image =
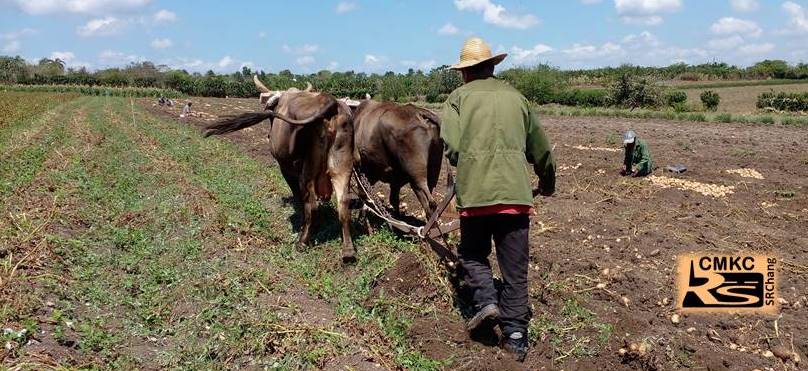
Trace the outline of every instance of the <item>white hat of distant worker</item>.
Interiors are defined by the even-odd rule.
[[[631,144],[635,142],[636,138],[636,133],[632,130],[626,131],[623,137],[623,143],[626,144]]]

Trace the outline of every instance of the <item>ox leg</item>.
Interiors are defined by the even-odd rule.
[[[400,195],[402,184],[392,183],[390,185],[390,202],[393,212],[394,216],[399,217],[401,216],[400,205]]]
[[[302,192],[303,211],[304,217],[303,224],[299,235],[298,246],[300,248],[304,248],[310,242],[310,232],[313,221],[314,210],[317,205],[316,201],[315,180],[311,179],[301,184]],[[304,177],[304,179],[310,178],[312,177]]]
[[[412,182],[410,185],[414,192],[425,213],[427,220],[435,210],[437,208],[437,204],[433,197],[425,180],[418,182]]]
[[[333,187],[335,191],[338,214],[342,230],[342,240],[343,244],[342,253],[342,258],[344,263],[352,263],[356,261],[355,251],[350,232],[351,215],[350,206],[350,200],[348,196],[350,184],[350,171],[346,171],[339,173],[332,173],[331,178]]]
[[[280,168],[282,175],[289,186],[292,192],[293,197],[293,201],[297,206],[304,201],[302,195],[301,189],[302,185],[299,176],[301,169],[293,162],[284,162],[282,163],[279,161]]]

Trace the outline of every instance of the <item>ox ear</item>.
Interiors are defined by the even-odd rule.
[[[306,87],[304,91],[307,92],[311,92],[313,88],[312,84],[309,82],[307,82],[306,85]]]
[[[262,93],[260,99],[261,104],[264,105],[265,109],[273,109],[277,104],[282,94],[279,92],[274,92],[270,93]]]
[[[360,101],[353,100],[347,97],[341,99],[340,100],[352,109],[354,109],[358,107],[361,103]]]
[[[365,96],[365,100],[371,100],[372,98],[372,96],[368,93],[366,93]]]

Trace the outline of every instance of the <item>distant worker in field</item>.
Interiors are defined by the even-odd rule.
[[[625,150],[624,167],[621,171],[621,175],[639,177],[650,175],[653,170],[653,164],[650,152],[646,142],[637,137],[637,135],[633,130],[629,130],[624,134],[623,141]]]
[[[180,115],[180,119],[181,118],[189,117],[191,115],[192,111],[191,112],[192,102],[187,102],[184,106]]]
[[[451,68],[460,71],[465,84],[452,92],[443,106],[441,136],[445,142],[445,152],[451,164],[457,167],[457,205],[460,210],[461,240],[458,252],[464,282],[472,291],[476,314],[469,320],[467,327],[470,332],[486,324],[495,325],[498,319],[503,335],[502,344],[504,349],[516,355],[517,360],[524,361],[528,348],[527,329],[531,314],[528,302],[529,218],[533,213],[533,191],[527,165],[531,164],[540,181],[538,193],[549,197],[555,190],[555,164],[548,139],[527,99],[518,91],[506,83],[494,77],[495,66],[506,58],[506,54],[492,55],[489,47],[481,38],[471,38],[466,41],[460,56],[460,62]],[[492,238],[496,246],[496,255],[503,281],[501,293],[495,289],[489,257],[492,247]]]

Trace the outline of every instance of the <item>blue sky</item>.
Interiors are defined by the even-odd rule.
[[[20,55],[30,60],[58,56],[73,66],[86,66],[93,69],[147,60],[193,71],[233,72],[244,65],[273,72],[285,69],[308,74],[323,69],[380,72],[388,70],[426,69],[455,62],[464,38],[473,35],[483,37],[498,51],[510,53],[505,66],[550,63],[563,68],[579,68],[621,64],[665,65],[680,61],[699,63],[718,60],[743,66],[767,58],[785,59],[791,62],[808,61],[808,0],[420,0],[268,1],[89,0],[0,0],[0,54]]]

